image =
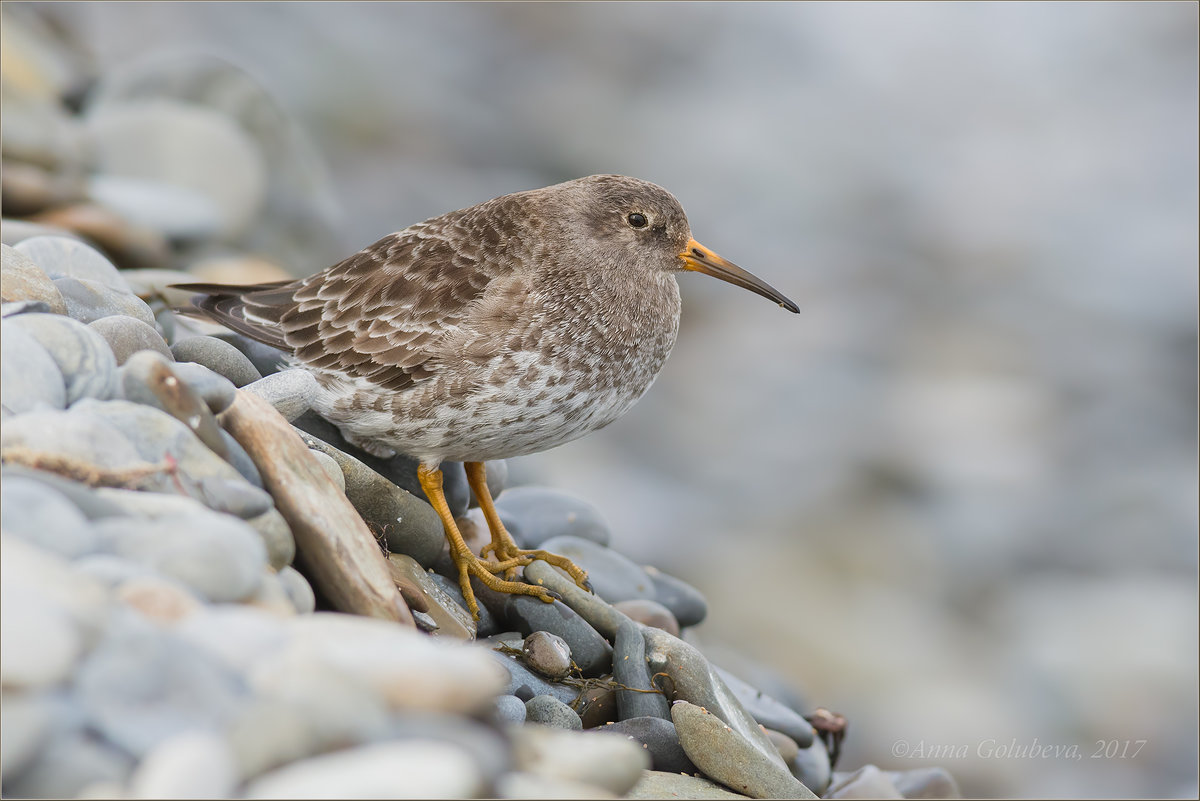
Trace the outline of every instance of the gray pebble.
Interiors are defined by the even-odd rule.
[[[25,300],[21,301],[7,302],[0,303],[0,318],[5,318],[22,314],[37,313],[47,314],[52,313],[51,306],[47,303],[42,301]]]
[[[658,602],[647,599],[633,599],[624,601],[613,603],[614,608],[626,615],[636,622],[661,629],[675,636],[680,636],[680,626],[671,611]]]
[[[746,710],[762,726],[779,731],[794,740],[800,748],[808,748],[814,742],[814,732],[811,724],[799,713],[720,667],[713,665],[713,669]]]
[[[134,444],[128,440],[118,428],[110,424],[73,411],[36,410],[8,419],[0,430],[0,442],[5,450],[17,448],[35,452],[42,458],[71,460],[92,469],[120,470],[135,466],[146,467]]]
[[[345,478],[339,465],[331,456],[319,450],[310,450],[311,453],[323,470],[341,491],[345,492]]]
[[[514,520],[511,533],[521,548],[540,548],[545,541],[553,537],[567,535],[590,540],[601,545],[607,545],[611,536],[609,526],[595,506],[569,493],[547,487],[521,486],[508,489],[496,503],[498,511]]]
[[[263,481],[257,466],[239,442],[226,431],[221,428],[220,435],[224,448],[226,461],[233,466],[244,479],[256,488],[263,488]]]
[[[585,571],[596,595],[610,603],[638,599],[649,599],[655,597],[655,585],[645,570],[620,553],[589,540],[573,536],[558,536],[545,541],[538,547],[568,558]]]
[[[16,464],[7,464],[3,466],[1,483],[15,477],[25,478],[49,486],[65,497],[90,520],[114,516],[124,516],[126,511],[100,496],[97,489],[48,471],[32,469]]]
[[[585,677],[595,677],[610,671],[612,666],[612,647],[603,637],[572,609],[559,601],[548,604],[536,598],[525,595],[506,595],[504,605],[506,622],[526,635],[536,631],[546,631],[557,635],[568,643],[573,658]]]
[[[615,693],[619,720],[644,717],[656,717],[669,721],[670,709],[668,699],[654,686],[645,654],[645,644],[640,625],[631,620],[623,621],[619,627],[614,641],[613,662],[613,676],[616,682],[632,689],[619,689]]]
[[[647,716],[626,719],[604,726],[603,731],[619,733],[632,738],[645,747],[651,758],[651,769],[658,771],[690,774],[696,772],[696,767],[687,756],[680,743],[674,724],[669,717]]]
[[[288,367],[287,359],[284,353],[277,349],[265,344],[232,332],[226,333],[222,332],[211,337],[224,341],[243,354],[254,368],[259,378],[272,374]]]
[[[312,614],[315,608],[315,597],[314,592],[307,579],[294,568],[289,565],[279,569],[278,576],[288,597],[298,614]]]
[[[94,281],[121,292],[130,293],[129,286],[115,266],[97,250],[79,240],[62,236],[37,236],[20,241],[14,248],[36,264],[52,279],[68,277]]]
[[[37,301],[46,303],[50,312],[57,314],[66,314],[65,302],[49,276],[35,263],[23,253],[6,244],[0,246],[2,253],[2,271],[0,271],[0,296],[5,303],[16,301]]]
[[[655,770],[647,770],[636,785],[623,797],[627,799],[659,799],[670,798],[693,799],[728,799],[732,800],[745,799],[744,795],[732,791],[714,782],[702,777]]]
[[[241,387],[263,378],[260,372],[240,350],[222,339],[210,336],[195,336],[176,341],[170,348],[178,363],[193,362],[203,365],[232,382],[235,387]]]
[[[571,664],[571,651],[565,640],[558,636],[544,631],[533,631],[525,638],[523,645],[526,662],[532,669],[551,679],[560,679],[570,674]]]
[[[199,486],[201,493],[199,497],[208,508],[246,520],[258,517],[273,508],[273,500],[269,493],[245,481],[212,476],[202,479]]]
[[[707,614],[707,602],[701,592],[689,584],[671,575],[664,573],[648,565],[645,570],[653,582],[655,590],[654,599],[672,612],[681,627],[693,626],[703,621]]]
[[[98,281],[72,277],[54,278],[54,285],[61,293],[67,308],[67,313],[71,318],[87,323],[113,315],[122,315],[132,317],[152,326],[155,322],[153,313],[146,303],[127,291],[117,290]]]
[[[120,369],[121,388],[122,396],[127,400],[153,407],[167,413],[185,425],[212,451],[223,458],[229,454],[222,436],[222,430],[205,402],[174,372],[174,364],[165,356],[154,351],[141,351],[132,355]]]
[[[785,759],[793,775],[815,793],[822,796],[830,785],[832,774],[832,769],[828,752],[823,742],[818,737],[806,748],[800,748],[792,759]],[[910,796],[906,797],[922,797],[916,795]]]
[[[44,347],[30,334],[8,320],[0,324],[0,402],[5,414],[20,414],[37,408],[62,409],[66,406],[65,381],[56,361]]]
[[[171,353],[165,341],[155,328],[138,319],[122,315],[114,315],[100,318],[89,323],[89,327],[103,337],[113,352],[118,365],[124,364],[132,354],[143,350],[153,350],[173,360]]]
[[[28,478],[7,477],[0,485],[0,516],[5,534],[17,536],[35,545],[71,558],[95,552],[99,545],[99,540],[91,524],[67,498],[50,486]]]
[[[486,639],[478,641],[480,645],[486,648],[495,662],[503,667],[508,672],[510,679],[503,691],[525,701],[537,695],[551,695],[566,703],[573,702],[579,695],[579,689],[551,681],[532,671],[515,656],[492,650],[500,642],[505,641],[503,635],[494,635]],[[515,645],[519,648],[521,643],[519,635],[515,635],[516,639]]]
[[[219,414],[231,406],[236,397],[236,387],[224,376],[203,365],[192,362],[179,362],[172,366],[173,373],[193,390],[206,404],[213,414]]]
[[[3,324],[4,328],[18,327],[38,342],[54,360],[63,378],[68,406],[86,396],[103,400],[114,397],[118,387],[116,360],[106,341],[99,334],[78,321],[60,315],[46,314],[27,314],[7,319]]]
[[[502,723],[523,723],[526,719],[526,705],[521,699],[513,695],[503,694],[496,698],[493,714],[496,721]]]
[[[486,604],[479,603],[478,607],[479,611],[479,618],[474,623],[477,638],[485,638],[500,632],[501,628],[496,618]],[[451,599],[459,606],[465,610],[467,605],[461,590],[456,580],[435,572],[429,574],[430,579]]]
[[[615,637],[620,626],[630,619],[599,597],[580,588],[565,573],[541,560],[535,560],[524,568],[524,577],[528,582],[544,586],[558,593],[563,598],[563,602],[603,636],[611,639]]]
[[[538,695],[525,702],[526,714],[526,721],[563,729],[582,730],[582,721],[577,713],[561,701],[550,695]]]
[[[243,389],[267,401],[286,419],[291,422],[310,410],[312,401],[319,389],[316,379],[310,372],[300,369],[287,369],[267,376],[244,386]]]

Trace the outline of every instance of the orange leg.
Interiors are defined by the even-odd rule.
[[[470,611],[475,619],[479,619],[478,607],[470,581],[472,575],[476,576],[488,587],[498,592],[535,596],[548,603],[556,599],[544,588],[519,582],[500,580],[495,574],[509,571],[528,563],[530,559],[523,556],[502,559],[497,563],[490,562],[471,553],[456,525],[444,496],[442,471],[436,468],[430,469],[422,465],[418,465],[418,478],[427,497],[443,524],[445,535],[450,547],[451,557],[459,571],[459,584]],[[488,505],[496,514],[488,495]]]
[[[543,560],[566,571],[580,587],[591,590],[586,572],[565,557],[542,550],[524,550],[519,548],[505,528],[497,513],[486,482],[486,468],[483,462],[465,462],[464,466],[470,487],[478,502],[488,524],[492,539],[491,543],[482,549],[481,557],[492,553],[500,564],[508,564],[515,561],[522,567],[535,559]],[[506,578],[513,579],[516,565],[506,569]]]

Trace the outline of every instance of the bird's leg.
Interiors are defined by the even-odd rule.
[[[488,524],[492,541],[482,549],[481,556],[487,556],[490,551],[501,564],[516,563],[506,569],[506,578],[512,579],[517,566],[524,566],[537,558],[564,569],[579,586],[592,591],[586,572],[565,557],[542,550],[526,550],[520,549],[505,528],[497,513],[486,482],[486,468],[484,462],[465,462],[464,466],[470,487],[478,502]]]
[[[489,562],[473,554],[465,543],[446,502],[443,490],[443,476],[441,470],[420,464],[417,470],[418,477],[423,490],[442,522],[452,559],[459,571],[459,585],[469,609],[475,620],[479,619],[478,607],[470,581],[472,575],[476,576],[488,587],[495,591],[504,593],[532,595],[548,603],[553,602],[555,596],[547,589],[525,583],[501,580],[493,574],[513,569],[523,564],[528,564],[529,559],[514,558],[501,560],[498,564]]]

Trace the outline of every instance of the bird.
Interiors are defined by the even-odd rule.
[[[286,361],[313,374],[319,387],[312,409],[337,426],[349,442],[385,459],[400,452],[416,459],[419,484],[441,520],[466,604],[474,618],[480,617],[470,578],[498,592],[556,600],[552,591],[517,580],[517,570],[537,558],[564,569],[581,587],[590,588],[585,571],[558,554],[519,548],[500,520],[486,482],[486,462],[545,451],[608,425],[628,411],[654,382],[677,339],[682,307],[676,275],[692,270],[752,291],[795,313],[799,307],[771,285],[695,241],[681,203],[661,186],[629,176],[604,174],[509,194],[411,225],[304,279],[250,285],[180,284],[175,287],[192,291],[195,310],[232,330],[283,351]],[[440,465],[445,461],[461,461],[488,526],[492,540],[477,555],[468,548],[446,502]]]

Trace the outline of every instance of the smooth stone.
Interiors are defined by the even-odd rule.
[[[582,730],[583,726],[580,716],[566,704],[551,695],[537,695],[525,702],[526,714],[526,721],[562,729]]]
[[[221,216],[214,202],[198,191],[164,182],[103,173],[89,179],[87,191],[89,197],[139,227],[158,232],[171,239],[185,241],[202,240],[214,236],[220,227]]]
[[[311,614],[315,609],[315,594],[307,579],[294,568],[290,566],[285,566],[279,569],[278,576],[289,599],[298,614]]]
[[[424,567],[432,566],[441,552],[446,538],[440,519],[429,504],[398,487],[354,457],[339,450],[306,432],[300,431],[302,439],[310,449],[319,450],[334,459],[342,470],[347,497],[377,536],[382,536],[389,552],[406,554],[414,558]]]
[[[602,684],[584,689],[576,708],[585,729],[593,729],[617,720],[616,689],[606,684]]]
[[[120,204],[124,214],[143,215],[139,220],[195,237],[189,227],[212,224],[211,212],[201,211],[201,199],[218,214],[214,236],[236,237],[256,223],[266,198],[267,174],[262,152],[242,127],[221,112],[172,99],[154,98],[95,107],[84,121],[92,150],[95,173],[128,179],[161,183],[176,190],[169,195],[166,189],[146,190],[137,197],[127,188],[123,197],[109,189],[104,202]],[[182,202],[183,193],[198,195],[196,201]],[[93,180],[91,193],[105,195]]]
[[[149,567],[139,562],[105,553],[99,553],[78,558],[72,565],[77,573],[97,582],[114,591],[123,583],[137,578],[152,578],[162,580],[167,580]]]
[[[669,719],[648,716],[630,718],[606,725],[603,731],[618,733],[628,737],[640,744],[651,756],[651,770],[673,773],[694,773],[697,769],[693,762],[688,758],[681,745],[673,722]]]
[[[256,666],[255,673],[264,682],[276,681],[291,670],[320,667],[343,673],[379,693],[390,708],[398,710],[421,710],[471,714],[489,709],[493,699],[505,686],[507,677],[493,659],[472,645],[428,637],[414,630],[381,620],[335,613],[319,612],[289,619],[284,622],[289,635],[287,643]]]
[[[674,615],[664,606],[656,601],[648,599],[632,599],[614,603],[613,607],[638,623],[658,628],[674,636],[680,636],[680,626]]]
[[[597,508],[579,497],[553,488],[534,486],[519,486],[508,489],[496,502],[497,509],[515,521],[510,532],[520,547],[529,549],[540,548],[546,540],[559,536],[572,536],[592,541],[600,545],[607,545],[611,537],[610,528]]]
[[[14,247],[38,266],[52,279],[67,277],[97,282],[119,292],[130,293],[130,287],[113,264],[96,249],[77,239],[63,236],[36,236],[19,241]]]
[[[190,645],[198,648],[240,677],[248,677],[263,661],[272,658],[277,651],[285,646],[288,640],[287,619],[264,609],[246,604],[206,605],[201,614],[188,618],[172,629],[172,633]],[[289,681],[283,677],[277,677],[278,682]],[[266,688],[253,687],[257,692]]]
[[[261,489],[263,485],[263,480],[257,466],[241,444],[222,428],[219,433],[225,453],[225,459],[239,474],[242,478],[256,489]]]
[[[272,508],[255,517],[247,518],[246,522],[259,534],[267,551],[268,563],[273,570],[282,571],[293,563],[296,553],[296,545],[293,533],[287,521],[277,509]]]
[[[251,361],[237,348],[225,341],[216,337],[206,336],[194,336],[176,341],[171,347],[171,351],[178,363],[197,363],[228,379],[234,386],[239,388],[260,380],[262,376]]]
[[[548,604],[534,597],[523,595],[507,595],[504,604],[505,611],[503,616],[509,625],[528,635],[535,631],[546,631],[561,637],[569,646],[573,659],[585,677],[594,677],[610,672],[612,665],[612,646],[576,612],[558,600]]]
[[[595,542],[572,536],[557,536],[545,541],[538,547],[570,559],[586,572],[595,594],[610,604],[631,599],[648,599],[654,596],[654,586],[645,570],[621,554]]]
[[[800,748],[808,748],[814,741],[814,731],[812,725],[800,714],[784,704],[716,665],[712,665],[713,669],[742,705],[758,723],[767,728],[777,730],[795,741]]]
[[[600,787],[621,796],[636,784],[650,764],[650,757],[642,748],[621,735],[598,731],[579,732],[545,726],[523,726],[509,727],[513,751],[513,768],[547,778],[572,780]]]
[[[135,575],[123,581],[115,587],[115,597],[147,618],[169,624],[174,623],[200,611],[203,607],[203,603],[198,596],[191,592],[180,583],[160,576],[152,575]]]
[[[258,591],[244,603],[249,607],[267,612],[273,615],[283,617],[290,617],[296,614],[295,608],[276,572],[268,571],[263,576]]]
[[[51,313],[51,306],[43,301],[23,300],[22,301],[6,302],[0,303],[0,318],[5,318],[23,314],[38,313],[47,314]]]
[[[218,799],[233,797],[237,783],[235,760],[227,741],[222,737],[210,732],[198,731],[178,734],[159,744],[146,754],[129,779],[129,797],[143,799],[165,799],[172,798]]]
[[[671,798],[694,799],[744,799],[748,796],[733,792],[720,785],[705,778],[655,770],[645,772],[637,784],[622,797],[629,799],[658,799]]]
[[[265,514],[274,507],[271,495],[265,491],[244,480],[210,477],[201,481],[201,495],[205,505],[214,510],[233,515],[244,520],[249,520]]]
[[[473,718],[433,712],[410,712],[390,719],[383,735],[384,739],[394,741],[442,742],[460,747],[468,753],[477,769],[482,773],[485,783],[489,785],[508,768],[510,760],[508,739],[496,727]]]
[[[778,752],[770,745],[773,759],[768,759],[764,751],[728,726],[719,718],[703,708],[684,701],[676,701],[671,708],[672,718],[683,749],[692,762],[708,777],[753,798],[817,798],[780,763]]]
[[[338,463],[330,455],[318,450],[311,450],[310,452],[322,469],[325,474],[338,486],[340,490],[345,491],[345,477]]]
[[[108,519],[95,523],[97,531],[115,555],[143,563],[164,575],[173,578],[212,602],[235,602],[249,598],[257,591],[267,564],[266,550],[258,533],[245,523],[228,515],[209,513],[201,515],[165,515],[154,520],[136,519]]]
[[[486,604],[479,604],[479,618],[473,621],[476,633],[476,638],[486,638],[501,631],[501,626]],[[466,610],[467,605],[457,580],[435,572],[428,575],[446,595],[460,607]]]
[[[241,677],[199,648],[163,630],[130,611],[127,616],[121,616],[81,666],[74,679],[89,724],[105,738],[140,758],[171,736],[196,729],[218,731],[231,723],[248,696]]]
[[[571,653],[569,645],[560,637],[545,631],[534,631],[524,638],[523,649],[527,665],[540,674],[552,679],[560,679],[568,675],[571,669]]]
[[[119,266],[137,268],[160,267],[172,260],[168,240],[160,231],[132,224],[128,219],[104,206],[81,197],[70,203],[45,210],[31,218],[39,222],[63,228],[79,235],[103,251]]]
[[[121,516],[125,514],[123,510],[111,503],[98,497],[96,489],[48,471],[32,469],[19,465],[4,465],[2,473],[3,481],[13,477],[26,478],[51,487],[65,497],[90,520],[111,516]]]
[[[509,694],[502,694],[495,699],[493,717],[498,723],[521,723],[525,721],[527,712],[525,702],[517,696]]]
[[[548,680],[529,669],[513,654],[506,654],[491,649],[498,642],[493,636],[487,639],[479,641],[481,645],[488,646],[486,652],[492,660],[507,672],[507,680],[503,692],[516,697],[524,702],[538,695],[550,695],[567,704],[575,701],[581,695],[578,688]],[[518,637],[517,648],[521,643]]]
[[[524,568],[524,577],[527,582],[545,587],[559,594],[565,604],[605,638],[614,639],[621,624],[630,619],[597,596],[581,588],[563,571],[540,560],[536,560]]]
[[[704,709],[749,744],[780,771],[788,770],[776,749],[757,722],[742,705],[706,659],[696,648],[658,629],[643,627],[642,632],[645,640],[650,670],[655,673],[664,672],[670,678],[673,688],[672,717],[679,729],[676,710],[681,700]],[[689,749],[689,755],[699,767],[704,768]]]
[[[243,387],[244,391],[250,392],[267,401],[286,419],[291,422],[310,410],[312,400],[319,390],[316,378],[304,369],[287,369],[266,376]]]
[[[0,400],[5,414],[19,414],[39,408],[62,409],[66,406],[66,383],[55,359],[31,334],[6,319],[0,326]]]
[[[286,356],[282,351],[265,344],[233,332],[220,332],[210,336],[231,345],[248,358],[259,377],[264,377],[289,367]]]
[[[164,339],[153,326],[131,317],[118,315],[99,318],[88,324],[90,328],[98,333],[107,342],[115,357],[118,365],[122,365],[135,353],[145,350],[155,351],[173,360],[173,357]]]
[[[825,745],[820,738],[814,738],[812,744],[805,748],[800,748],[792,759],[785,758],[793,775],[818,795],[824,795],[830,784],[832,777],[832,768],[828,752]]]
[[[258,777],[247,784],[244,796],[248,798],[312,799],[317,798],[473,798],[483,794],[485,785],[482,773],[465,749],[446,742],[403,740],[347,749],[296,762]]]
[[[19,775],[43,746],[53,726],[53,703],[48,692],[5,692],[0,710],[0,732],[4,733],[0,741],[0,774],[6,786],[11,777]],[[521,704],[522,716],[525,709]]]
[[[67,407],[88,396],[102,400],[114,397],[118,388],[117,365],[112,351],[103,337],[83,324],[68,317],[50,314],[25,314],[4,320],[4,331],[17,327],[38,342],[55,362],[64,382]]]
[[[768,728],[764,727],[768,737],[785,763],[791,765],[792,761],[799,753],[799,747],[794,740],[781,732]]]
[[[618,628],[614,642],[613,659],[613,678],[618,684],[632,689],[618,689],[615,695],[619,720],[647,717],[654,717],[665,720],[670,720],[670,705],[667,699],[654,685],[646,658],[645,643],[640,625],[632,621],[624,621]]]
[[[77,731],[52,738],[40,749],[29,765],[11,780],[5,777],[4,794],[5,798],[74,798],[87,788],[102,783],[122,784],[133,769],[134,761],[126,752],[91,734]]]
[[[236,399],[237,388],[227,378],[205,366],[194,362],[179,362],[172,365],[172,372],[192,390],[207,406],[213,414],[219,414],[229,408]],[[174,355],[168,350],[167,354],[174,362]]]
[[[154,351],[142,351],[132,355],[120,369],[122,395],[124,399],[159,409],[183,423],[212,451],[223,458],[227,456],[228,451],[221,436],[221,429],[210,409],[197,393],[174,372],[174,364],[168,357]]]
[[[29,478],[13,477],[0,482],[0,525],[7,534],[19,537],[29,543],[70,558],[95,552],[99,546],[99,539],[90,522],[64,495],[50,486]]]
[[[888,776],[876,766],[868,764],[851,773],[834,773],[832,782],[823,797],[829,799],[900,799],[904,797]]]
[[[505,773],[495,784],[495,797],[503,799],[617,799],[622,797],[591,784],[559,778],[550,778],[519,771]]]
[[[932,766],[902,771],[883,771],[884,775],[890,779],[892,783],[905,799],[959,799],[963,797],[957,782],[949,772],[939,766]]]
[[[0,228],[0,242],[15,248],[18,243],[30,239],[41,236],[66,238],[86,244],[82,238],[74,235],[68,231],[51,226],[32,222],[28,220],[5,217]]]
[[[411,591],[419,592],[427,607],[424,611],[431,616],[436,626],[435,635],[470,641],[476,637],[474,621],[469,612],[457,603],[437,584],[417,561],[406,554],[393,553],[388,556],[389,569],[395,582],[406,589],[402,593],[408,598]]]
[[[654,599],[672,612],[681,628],[696,625],[704,620],[707,614],[707,602],[702,593],[691,585],[652,566],[646,566],[644,569],[653,582],[655,589]]]
[[[100,282],[70,277],[54,279],[55,285],[62,295],[67,307],[67,314],[72,318],[86,324],[113,315],[120,315],[134,318],[152,326],[155,322],[153,313],[146,303],[132,294],[111,288]]]
[[[39,301],[47,304],[51,313],[66,314],[66,304],[61,294],[45,271],[25,254],[8,245],[0,245],[2,254],[0,274],[0,298],[3,302],[22,301]]]

